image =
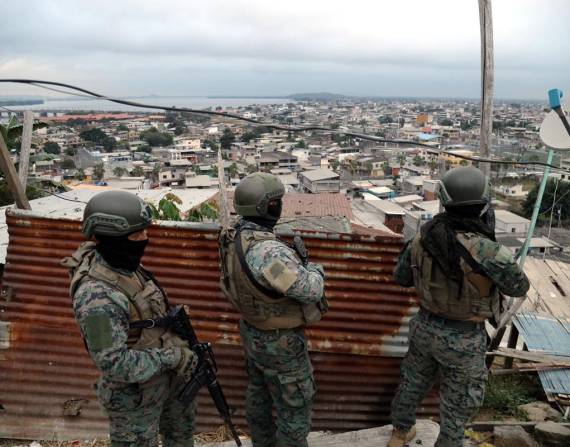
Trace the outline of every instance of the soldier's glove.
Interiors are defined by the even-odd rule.
[[[323,266],[321,264],[309,262],[306,268],[307,268],[308,271],[317,273],[322,276],[321,277],[325,278],[325,275]]]
[[[174,369],[176,373],[184,382],[188,382],[192,377],[196,368],[198,361],[198,357],[196,353],[192,350],[186,347],[179,347],[180,353],[180,361]]]

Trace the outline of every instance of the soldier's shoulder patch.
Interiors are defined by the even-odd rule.
[[[495,255],[495,261],[500,264],[507,265],[505,264],[513,263],[515,262],[512,254],[509,249],[502,245],[500,245],[498,250]]]
[[[473,258],[479,262],[481,262],[486,259],[494,258],[500,246],[499,244],[487,238],[476,235],[472,235],[468,238],[463,235],[465,237],[458,237],[459,242],[467,249]]]
[[[106,349],[112,346],[112,328],[110,316],[104,314],[86,315],[83,324],[85,333],[85,337],[90,350],[94,351],[98,351]]]
[[[298,278],[298,272],[290,267],[279,259],[275,259],[264,268],[263,267],[262,273],[264,277],[273,288],[281,293],[286,293],[297,280]]]

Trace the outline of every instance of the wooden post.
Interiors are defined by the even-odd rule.
[[[480,138],[480,156],[483,158],[488,158],[490,153],[492,134],[494,82],[493,30],[492,27],[492,13],[491,0],[479,0],[480,27],[481,33],[481,70],[482,78],[481,91],[481,115]],[[490,163],[481,163],[481,169],[486,176],[490,176]]]
[[[27,184],[29,161],[33,128],[33,113],[30,111],[24,111],[24,120],[22,138],[19,162],[19,179],[25,191]]]
[[[517,344],[518,340],[519,334],[518,330],[515,325],[511,322],[511,327],[508,342],[507,347],[511,349],[516,349]],[[510,357],[505,359],[504,368],[509,369],[513,368],[513,358]]]
[[[14,197],[15,201],[17,207],[23,209],[31,209],[31,207],[18,177],[18,175],[10,157],[10,153],[2,135],[0,133],[0,169],[4,174],[11,192]]]

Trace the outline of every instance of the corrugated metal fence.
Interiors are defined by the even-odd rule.
[[[73,317],[68,291],[69,279],[66,270],[58,262],[73,252],[82,240],[79,221],[52,219],[12,210],[7,217],[10,240],[0,299],[0,317],[4,333],[9,333],[9,341],[0,352],[0,437],[56,439],[105,436],[107,427],[91,387],[98,374],[86,353]],[[312,259],[323,264],[327,272],[326,289],[332,309],[321,322],[309,330],[310,348],[319,391],[314,408],[313,429],[339,431],[364,428],[386,423],[389,416],[389,405],[398,382],[400,358],[406,350],[407,324],[415,304],[414,295],[391,282],[391,276],[401,244],[400,239],[333,234],[314,234],[304,238]],[[244,414],[244,395],[246,380],[237,327],[237,315],[220,293],[216,228],[197,224],[165,225],[150,227],[151,240],[144,259],[145,265],[154,272],[169,294],[172,302],[189,304],[193,322],[200,338],[213,343],[220,369],[220,379],[231,406],[235,408],[234,418],[237,425],[246,429]],[[200,393],[198,429],[207,430],[222,425],[206,393]],[[419,411],[425,415],[437,414],[436,399],[427,400]],[[80,408],[80,415],[68,417]]]

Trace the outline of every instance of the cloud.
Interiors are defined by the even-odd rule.
[[[89,2],[66,0],[21,0],[3,5],[3,12],[8,18],[0,29],[3,51],[0,57],[0,76],[47,76],[115,94],[137,94],[153,92],[159,94],[252,94],[260,89],[259,94],[281,94],[314,89],[359,94],[404,94],[425,91],[425,96],[477,96],[479,91],[480,49],[478,6],[476,0],[438,0],[431,2],[411,0],[389,1],[290,0],[286,2],[271,2],[264,0],[189,1],[185,0],[101,0]],[[562,80],[560,75],[570,69],[570,62],[563,47],[568,40],[566,3],[562,0],[502,0],[493,2],[497,86],[503,91],[526,97],[518,78],[535,79],[537,85]]]

